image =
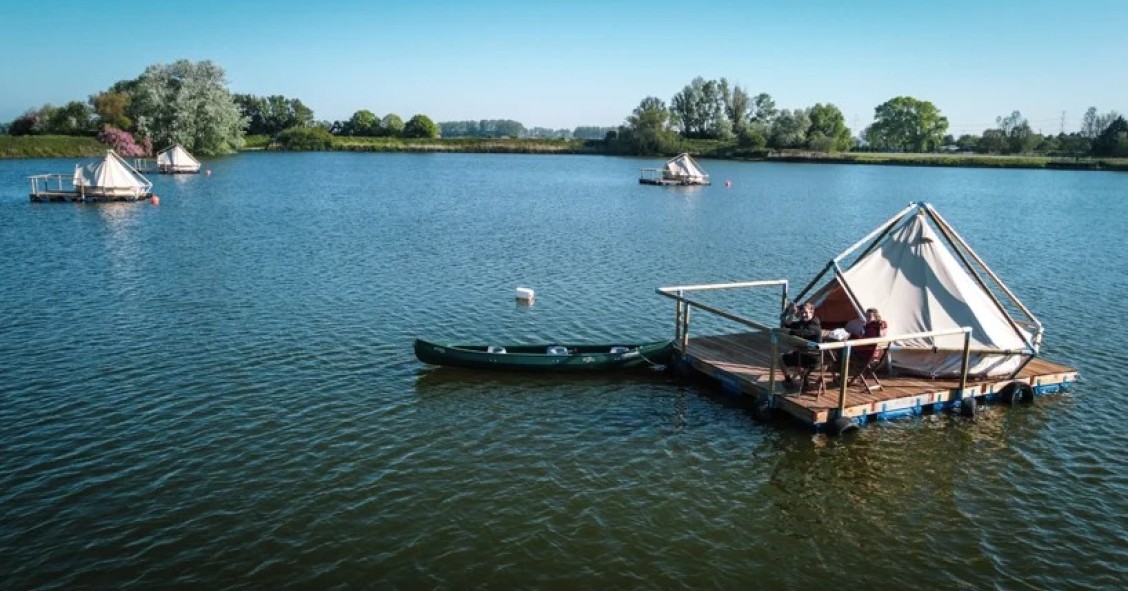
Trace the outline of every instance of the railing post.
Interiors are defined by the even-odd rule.
[[[776,392],[776,364],[778,357],[778,333],[779,329],[773,327],[770,331],[770,353],[769,376],[769,392],[774,395]]]
[[[677,299],[675,301],[675,330],[674,341],[680,345],[681,341],[682,318],[684,303],[682,296],[683,292],[679,290]]]
[[[839,417],[843,416],[847,391],[849,362],[852,350],[851,345],[847,345],[842,350],[842,352],[839,376],[840,386],[838,405]]]
[[[960,386],[960,399],[963,399],[965,390],[967,385],[967,380],[970,355],[970,342],[971,332],[969,330],[964,332],[964,349],[962,358],[962,362]]]
[[[688,348],[688,339],[689,341],[688,333],[692,306],[687,304],[684,309],[683,318],[682,337],[682,352],[687,354]]]

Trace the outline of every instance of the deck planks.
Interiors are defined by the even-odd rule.
[[[837,384],[828,385],[825,392],[799,392],[799,386],[781,383],[782,375],[777,365],[774,393],[770,383],[771,349],[770,335],[766,332],[746,332],[732,334],[692,337],[682,357],[697,371],[722,382],[726,387],[751,395],[772,395],[778,407],[801,419],[816,426],[828,421],[838,411],[840,390]],[[865,416],[953,401],[962,397],[958,379],[894,375],[878,371],[883,389],[869,391],[859,384],[847,388],[843,413],[849,417]],[[982,396],[993,393],[1012,381],[1021,381],[1031,385],[1056,384],[1075,381],[1078,375],[1075,369],[1045,359],[1035,358],[1026,365],[1014,380],[1007,378],[969,379],[963,395]]]

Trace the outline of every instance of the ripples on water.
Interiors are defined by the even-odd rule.
[[[249,154],[207,163],[215,175],[155,179],[162,203],[89,206],[27,204],[25,176],[67,169],[68,161],[0,161],[0,295],[4,300],[0,346],[0,588],[360,588],[701,588],[1120,588],[1128,559],[1126,440],[1116,405],[1123,389],[1113,370],[1125,361],[1106,319],[1124,315],[1125,253],[1094,257],[1093,241],[1125,234],[1123,174],[707,163],[718,185],[690,191],[637,186],[637,169],[653,161],[586,157],[469,155]],[[483,374],[423,367],[411,356],[410,339],[518,341],[620,341],[670,335],[674,305],[652,291],[662,285],[783,278],[800,287],[829,259],[915,198],[933,203],[1047,325],[1046,356],[1079,365],[1086,380],[1074,391],[1013,409],[990,407],[975,421],[940,414],[871,425],[849,440],[833,440],[786,424],[756,425],[746,404],[707,384],[679,382],[660,372],[572,378]],[[771,309],[776,295],[710,294],[718,303],[753,313]],[[789,222],[802,206],[832,221],[815,237]],[[513,304],[517,285],[538,290],[533,308]],[[699,315],[694,330],[726,328]]]

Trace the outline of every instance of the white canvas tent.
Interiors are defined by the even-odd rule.
[[[107,150],[105,157],[99,161],[85,165],[76,165],[73,180],[75,191],[84,198],[99,199],[140,199],[149,197],[152,183],[128,164],[112,150]]]
[[[709,177],[704,171],[688,153],[682,153],[667,162],[662,170],[663,179],[680,182],[683,184],[694,184],[705,185],[710,184]]]
[[[862,316],[865,308],[876,307],[888,325],[888,336],[970,327],[969,375],[1000,376],[1014,374],[1037,354],[1042,334],[1042,326],[935,210],[926,203],[913,203],[832,261],[795,299],[813,302],[825,328],[839,325]],[[889,354],[894,369],[916,375],[952,377],[960,374],[964,351],[964,336],[956,335],[916,338],[894,341]],[[811,290],[832,269],[834,276],[815,290]],[[862,245],[868,245],[854,259],[854,254]],[[854,261],[843,269],[842,263],[850,258]]]
[[[161,151],[157,155],[157,163],[159,172],[164,173],[198,173],[201,165],[187,150],[177,143]]]

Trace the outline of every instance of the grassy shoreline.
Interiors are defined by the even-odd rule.
[[[741,148],[732,142],[696,140],[686,142],[685,149],[697,157],[747,161],[914,166],[1128,171],[1128,158],[1107,159],[1034,156],[1008,156],[977,154],[933,154],[856,152],[842,153],[825,153],[802,151],[758,151]],[[604,141],[574,140],[464,138],[444,139],[420,139],[345,137],[333,137],[331,151],[446,153],[612,154]],[[91,157],[103,154],[106,147],[91,137],[61,136],[0,136],[0,158],[46,158]],[[275,150],[268,136],[247,136],[245,151]]]
[[[0,135],[0,158],[49,158],[90,157],[103,155],[107,147],[93,137],[83,136],[16,136]]]

